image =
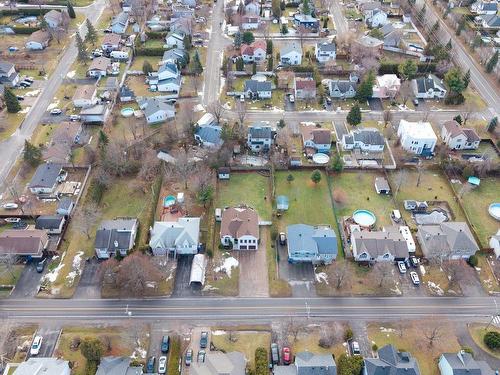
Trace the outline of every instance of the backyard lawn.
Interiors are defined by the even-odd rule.
[[[377,194],[374,186],[375,178],[383,175],[364,171],[359,172],[346,172],[339,174],[335,174],[332,178],[332,184],[335,209],[338,217],[343,216],[351,216],[354,211],[360,209],[366,209],[372,211],[375,215],[377,220],[376,224],[378,227],[391,224],[390,216],[394,206],[391,196],[381,195]]]
[[[500,359],[500,351],[493,351],[487,347],[484,343],[484,337],[487,332],[491,331],[495,331],[500,333],[500,328],[493,325],[489,325],[488,329],[486,331],[486,325],[477,323],[468,324],[468,329],[471,336],[476,344],[483,350],[492,356]]]
[[[243,353],[251,369],[254,369],[255,365],[255,350],[260,347],[266,348],[266,350],[270,347],[271,341],[271,333],[264,331],[235,331],[230,333],[227,331],[214,331],[212,334],[212,342],[215,347],[226,352],[235,351]]]
[[[488,242],[490,237],[497,232],[499,225],[495,219],[489,215],[488,210],[489,205],[495,202],[500,202],[500,191],[499,193],[500,180],[495,177],[481,179],[480,186],[469,192],[465,193],[462,197],[462,202],[465,210],[474,230],[480,239],[482,247],[489,247]],[[453,188],[459,193],[462,185],[453,184]]]
[[[247,205],[256,209],[261,219],[266,220],[271,220],[272,213],[270,187],[270,178],[257,173],[236,173],[232,172],[229,181],[219,181],[217,188],[216,207],[222,208],[240,205],[242,204]]]

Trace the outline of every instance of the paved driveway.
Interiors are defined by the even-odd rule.
[[[239,295],[242,297],[265,297],[269,296],[269,289],[267,273],[266,244],[267,246],[266,236],[262,236],[262,232],[267,229],[261,229],[261,242],[257,251],[234,251],[233,254],[239,262],[240,273],[239,278]]]
[[[174,289],[173,287],[172,297],[185,297],[190,296],[201,295],[201,290],[194,289],[189,285],[190,279],[191,268],[193,259],[193,255],[184,255],[178,257],[177,261],[177,265],[174,283]]]
[[[43,274],[36,272],[36,266],[37,262],[31,262],[27,263],[23,270],[14,290],[11,295],[11,298],[24,298],[33,297],[37,294],[40,283],[41,278]],[[47,263],[44,271],[45,273],[47,269]]]
[[[50,357],[53,355],[61,330],[53,328],[46,327],[42,327],[37,330],[36,335],[43,337],[42,344],[40,348],[40,351],[37,357]],[[29,351],[28,351],[26,360],[30,357]]]
[[[100,294],[101,284],[99,278],[98,271],[99,273],[100,262],[93,256],[90,260],[85,262],[83,271],[78,285],[73,298],[80,298],[84,299],[93,298],[100,298],[101,292]]]
[[[381,99],[377,98],[372,98],[368,99],[369,106],[372,111],[383,111],[383,107]]]
[[[337,140],[341,141],[344,134],[348,134],[347,129],[343,121],[333,121],[335,130],[337,136]]]
[[[315,279],[314,270],[312,264],[306,263],[292,264],[288,262],[287,246],[279,246],[278,240],[276,244],[279,254],[279,277],[288,281],[292,288],[292,297],[315,297],[316,295],[314,283]]]

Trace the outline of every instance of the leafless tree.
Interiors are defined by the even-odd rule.
[[[238,117],[240,125],[243,125],[247,114],[247,107],[246,102],[239,102],[237,106],[237,109]]]
[[[428,347],[432,347],[436,341],[439,341],[442,335],[441,329],[439,325],[433,325],[423,330],[424,336],[428,342]]]
[[[212,114],[218,123],[220,123],[220,121],[225,112],[225,109],[220,100],[216,100],[208,105],[207,110],[208,112]]]
[[[101,282],[105,285],[109,285],[114,288],[115,288],[117,284],[116,280],[117,276],[117,270],[120,263],[116,258],[110,258],[102,263],[99,268],[99,275]]]
[[[299,334],[303,329],[302,325],[295,321],[293,317],[289,317],[291,318],[286,326],[286,330],[287,336],[289,335],[293,337],[293,342],[296,342]]]
[[[374,266],[373,267],[372,272],[375,272],[376,277],[378,281],[378,285],[379,289],[384,287],[387,280],[392,276],[393,272],[393,266],[391,262],[385,262],[381,261],[383,262],[376,262]]]
[[[342,33],[337,36],[336,41],[338,50],[343,52],[346,54],[350,53],[350,49],[352,45],[353,45],[356,38],[356,34],[351,31],[347,31],[349,32]]]
[[[14,267],[17,263],[19,259],[16,255],[11,254],[0,258],[0,264],[2,267],[5,273],[9,273],[12,278],[15,276]],[[3,273],[0,273],[0,277],[1,275]],[[9,249],[5,249],[6,251]]]
[[[474,113],[475,111],[470,102],[466,102],[464,105],[461,113],[462,123],[461,125],[464,127],[466,126],[467,122],[471,117]]]
[[[412,91],[410,81],[406,80],[402,82],[399,92],[399,95],[401,99],[403,105],[407,105],[406,104],[412,94]]]
[[[418,187],[420,186],[421,178],[424,168],[423,164],[421,160],[419,160],[416,166],[418,174],[416,183],[416,187]]]
[[[136,180],[139,184],[139,188],[145,193],[152,184],[155,179],[161,172],[160,161],[157,157],[155,151],[151,149],[148,149],[142,152],[142,157],[140,161],[141,165],[140,169],[137,176]]]
[[[195,163],[193,159],[193,155],[189,152],[182,148],[173,153],[172,155],[175,159],[175,163],[167,165],[167,167],[171,173],[173,173],[177,178],[183,182],[185,190],[188,188],[188,182],[190,177],[195,169]]]
[[[348,265],[347,261],[337,261],[329,267],[329,271],[334,281],[335,289],[340,290],[342,286],[347,283],[350,276]]]
[[[198,96],[198,93],[201,87],[202,81],[202,76],[200,75],[192,75],[194,76],[190,76],[190,79],[192,87],[195,93],[195,96]]]
[[[302,51],[304,48],[303,43],[304,45],[304,38],[305,36],[308,32],[307,28],[301,25],[297,29],[297,31],[299,38]]]
[[[95,226],[98,219],[101,215],[101,211],[95,202],[89,202],[77,209],[77,210],[74,216],[74,220],[77,226],[87,237],[87,239],[90,239],[92,230]]]
[[[156,265],[152,263],[150,257],[139,252],[135,252],[125,257],[121,263],[117,273],[117,284],[121,289],[122,291],[126,291],[133,295],[138,296],[144,295],[147,290],[151,288],[151,285],[157,285],[162,279],[164,277]]]
[[[383,118],[385,126],[386,128],[389,125],[392,120],[393,116],[391,111],[389,109],[385,109],[383,113]]]

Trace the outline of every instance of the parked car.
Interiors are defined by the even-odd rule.
[[[20,95],[16,95],[17,100],[22,101],[24,100],[24,96]]]
[[[192,349],[188,349],[185,356],[185,364],[186,366],[190,366],[192,362],[193,357],[193,353]]]
[[[34,83],[34,81],[33,77],[25,77],[23,80],[26,82],[28,82],[32,84]]]
[[[286,236],[284,232],[281,232],[279,235],[279,244],[282,246],[286,245],[287,241]]]
[[[161,356],[158,361],[158,374],[166,374],[167,358],[166,356]]]
[[[46,259],[42,259],[44,260],[39,261],[36,266],[36,269],[37,273],[42,273],[44,269],[46,261]]]
[[[271,346],[271,361],[273,365],[278,365],[280,360],[279,357],[279,351],[278,344],[274,343],[272,343]]]
[[[284,365],[289,365],[291,362],[291,351],[289,347],[284,347],[283,350],[282,354],[283,362]]]
[[[154,373],[155,366],[156,360],[155,356],[150,356],[148,359],[146,366],[146,373]]]
[[[413,284],[417,286],[420,284],[419,276],[418,276],[417,272],[413,271],[411,273],[410,271],[410,276]]]
[[[416,106],[420,105],[419,104],[419,100],[415,98],[414,100],[413,98],[413,104]]]
[[[52,115],[58,115],[62,114],[62,110],[59,108],[55,108],[51,110],[50,113]]]
[[[70,121],[78,121],[82,118],[78,115],[70,115]]]
[[[18,86],[21,88],[26,88],[30,86],[31,86],[31,84],[27,82],[21,81],[22,82],[18,83]]]
[[[199,363],[203,363],[205,360],[206,353],[205,350],[201,350],[198,352],[197,361]]]
[[[8,217],[4,219],[6,222],[11,223],[17,223],[21,221],[21,218],[13,217]]]
[[[2,208],[7,210],[11,210],[16,209],[19,207],[18,204],[11,202],[10,203],[6,203],[2,205]]]
[[[242,93],[240,96],[240,102],[244,102],[245,101],[245,97]]]
[[[410,262],[413,268],[417,268],[418,267],[420,262],[419,263],[419,259],[414,256],[411,256],[410,258]]]
[[[330,97],[326,97],[326,103],[329,105],[333,104],[332,103],[332,99]]]
[[[28,80],[23,80],[19,83],[24,85],[28,87],[30,87],[31,86],[33,82],[27,81]]]
[[[30,355],[35,356],[39,354],[41,346],[43,341],[43,338],[44,337],[36,335],[34,339],[30,349]]]
[[[25,221],[22,220],[13,224],[12,229],[24,230],[28,227],[28,223]]]
[[[402,219],[401,214],[399,210],[392,210],[392,214],[391,215],[392,219],[396,222],[398,222]]]
[[[397,264],[399,271],[401,274],[405,274],[406,272],[406,267],[404,263],[405,262],[399,261],[398,260]]]
[[[361,355],[360,346],[359,348],[359,343],[356,341],[351,341],[351,353],[353,356],[356,355]]]
[[[109,28],[106,29],[102,32],[107,33],[112,33],[112,30]]]
[[[295,98],[294,95],[290,95],[289,98],[290,103],[294,103],[295,102]]]
[[[166,335],[162,337],[161,346],[161,352],[164,353],[168,353],[169,349],[169,337],[170,336]]]
[[[204,349],[207,348],[208,344],[208,333],[207,331],[203,331],[201,332],[200,343],[200,348]]]
[[[19,50],[19,48],[14,46],[10,46],[8,49],[9,52],[15,52]]]

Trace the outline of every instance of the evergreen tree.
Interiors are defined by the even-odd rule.
[[[191,35],[185,35],[183,41],[184,46],[186,50],[188,50],[192,48],[192,40]]]
[[[76,14],[72,5],[70,1],[68,1],[67,4],[67,10],[68,14],[71,19],[75,19],[76,18]]]
[[[487,73],[491,73],[497,65],[499,57],[499,53],[498,50],[497,50],[492,57],[491,57],[486,66],[486,71]]]
[[[302,7],[302,13],[305,15],[310,15],[311,13],[311,7],[309,3],[309,0],[303,0]]]
[[[197,50],[193,58],[191,71],[196,75],[198,75],[202,74],[203,70],[203,67],[200,60],[199,55]]]
[[[453,120],[455,120],[458,124],[462,125],[462,119],[461,115],[458,115],[454,117]]]
[[[16,113],[20,111],[21,110],[21,106],[19,103],[19,101],[16,96],[9,88],[5,87],[4,90],[4,98],[8,113]]]
[[[151,64],[148,60],[145,60],[143,63],[142,70],[143,72],[146,76],[153,71],[153,68]]]
[[[267,68],[268,71],[273,71],[273,58],[271,55],[268,59]]]
[[[328,27],[328,17],[325,17],[323,21],[323,28],[327,29]]]
[[[401,63],[398,67],[398,71],[402,79],[406,81],[414,78],[416,74],[418,69],[417,65],[415,61],[410,59],[408,59]]]
[[[286,125],[285,121],[283,120],[285,119],[280,119],[278,123],[278,127],[281,129],[283,129]]]
[[[267,39],[266,42],[266,54],[268,55],[272,55],[273,51],[273,43],[271,39]]]
[[[365,77],[361,83],[359,84],[356,95],[356,99],[360,102],[363,102],[367,100],[372,97],[373,93],[373,87],[375,79],[374,74],[371,70]]]
[[[76,32],[75,41],[76,39],[76,45],[78,50],[78,54],[77,57],[78,61],[83,62],[87,60],[87,56],[85,44],[80,35],[79,32]]]
[[[252,65],[252,73],[254,76],[257,72],[257,64],[254,62]]]
[[[281,34],[285,35],[288,34],[288,28],[286,24],[283,24],[281,28]]]
[[[46,18],[42,18],[42,19],[39,26],[41,30],[48,30],[49,28],[49,26],[46,20],[44,19]]]
[[[23,152],[23,160],[30,165],[34,167],[40,164],[42,160],[42,152],[40,148],[30,143],[29,141],[25,140],[25,142]]]
[[[109,138],[103,130],[101,130],[103,129],[99,130],[98,140],[98,144],[100,149],[104,150],[109,143]]]
[[[240,32],[239,31],[235,33],[234,40],[234,45],[236,48],[240,48],[242,43],[242,36]]]
[[[287,181],[290,183],[294,181],[295,178],[294,177],[292,174],[289,174],[287,177]]]
[[[450,39],[446,45],[446,49],[449,51],[451,51],[452,47],[452,43],[451,38]]]
[[[313,171],[311,175],[311,180],[316,184],[318,184],[321,180],[322,178],[321,171],[317,169]]]
[[[239,56],[236,60],[236,70],[239,71],[243,71],[244,69],[244,62],[242,58],[240,57]]]
[[[362,117],[361,111],[359,105],[355,104],[351,109],[348,114],[346,120],[350,125],[355,126],[361,123]]]
[[[255,39],[255,38],[252,32],[248,31],[247,31],[243,33],[242,38],[242,43],[245,44],[249,45],[253,43]]]
[[[464,81],[465,88],[467,88],[470,82],[471,76],[470,68],[466,73],[463,78],[463,83]]]
[[[475,38],[474,38],[471,46],[473,50],[474,50],[482,45],[482,39],[480,35],[476,35]]]
[[[495,130],[498,124],[498,119],[499,118],[495,117],[489,122],[487,129],[488,132],[493,133]]]
[[[98,38],[96,30],[88,18],[87,18],[86,22],[87,32],[85,39],[85,41],[90,43],[93,45],[94,45]]]
[[[451,68],[445,75],[444,80],[445,82],[453,93],[460,94],[465,90],[465,83],[461,72],[459,68]]]

